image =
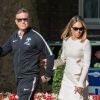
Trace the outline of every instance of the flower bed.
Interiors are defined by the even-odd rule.
[[[47,93],[43,94],[45,93],[37,93],[36,95],[35,93],[34,100],[57,100],[57,94],[51,93],[52,94]],[[88,95],[88,100],[100,100],[100,95]]]
[[[41,93],[39,92],[34,95],[34,100],[57,100],[57,96],[59,95],[52,93]],[[18,98],[15,93],[11,93],[7,92],[8,93],[0,93],[0,100],[18,100]],[[100,95],[88,95],[88,100],[100,100]]]
[[[89,95],[88,98],[88,100],[100,100],[100,95]]]
[[[57,100],[57,94],[51,93],[36,93],[34,97],[34,100]]]
[[[0,100],[18,100],[18,98],[16,94],[15,93],[11,93],[8,92],[4,93],[0,93]]]

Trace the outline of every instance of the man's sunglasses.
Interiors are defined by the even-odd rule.
[[[77,30],[81,31],[84,31],[84,27],[72,27],[74,31],[79,31]]]
[[[29,18],[17,18],[15,19],[19,22],[25,21],[23,22],[28,22],[29,20]]]

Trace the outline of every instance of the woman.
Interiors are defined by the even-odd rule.
[[[61,36],[62,40],[63,38],[63,43],[62,50],[61,59],[66,63],[65,68],[61,85],[61,88],[59,93],[58,100],[88,100],[84,98],[87,96],[85,95],[84,97],[84,92],[87,88],[88,83],[86,79],[87,73],[88,73],[88,69],[90,65],[91,55],[91,46],[89,40],[87,38],[87,32],[86,25],[82,17],[78,16],[74,16],[69,22]],[[86,92],[85,93],[86,95]]]

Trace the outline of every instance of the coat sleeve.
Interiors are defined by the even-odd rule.
[[[53,71],[54,61],[54,55],[51,50],[49,46],[43,37],[39,34],[39,36],[38,40],[39,38],[38,42],[39,40],[38,47],[41,51],[43,55],[44,55],[47,60],[46,70],[45,71],[45,76],[50,77],[54,76],[53,75]]]
[[[51,50],[47,43],[45,42],[47,41],[44,41],[44,45],[42,51],[43,49],[43,54],[47,55],[46,56],[47,62],[47,67],[45,73],[46,76],[49,77],[53,76],[53,72],[54,60],[54,55]]]
[[[65,42],[64,44],[65,40],[64,39],[62,45],[62,49],[61,58],[62,60],[65,64],[66,59],[65,54]]]
[[[83,51],[83,66],[81,74],[79,81],[78,87],[79,86],[80,87],[84,87],[84,82],[86,78],[90,64],[91,58],[91,48],[90,41],[88,40],[86,40],[85,44],[84,42]]]
[[[0,56],[4,56],[8,54],[12,49],[11,42],[11,36],[6,43],[0,47]]]

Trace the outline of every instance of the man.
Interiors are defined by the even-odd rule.
[[[23,9],[18,10],[15,17],[15,22],[18,27],[18,30],[13,33],[13,34],[8,40],[1,48],[0,46],[0,55],[3,56],[7,55],[8,53],[12,51],[14,59],[13,58],[14,65],[14,69],[16,77],[17,85],[17,93],[19,100],[33,100],[33,96],[38,84],[39,80],[39,74],[40,70],[39,66],[39,62],[41,54],[44,54],[47,60],[47,67],[45,71],[45,75],[41,76],[42,82],[44,83],[48,81],[53,74],[53,70],[54,57],[49,47],[43,37],[37,32],[30,27],[30,19],[29,12],[25,9],[21,8]]]

